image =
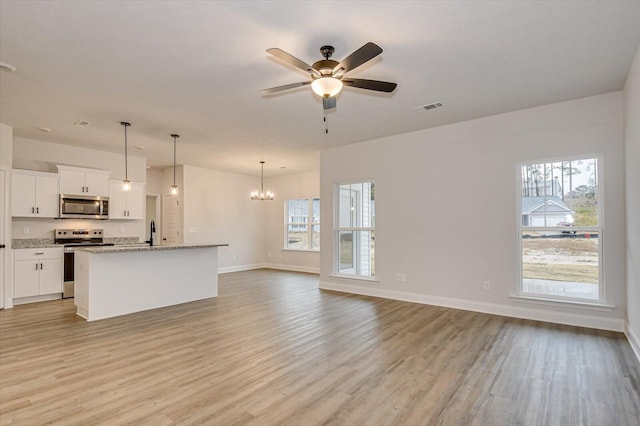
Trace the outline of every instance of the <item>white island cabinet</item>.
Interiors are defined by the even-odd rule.
[[[197,245],[122,247],[96,247],[75,249],[75,303],[78,315],[89,321],[98,320],[163,307],[216,297],[218,293],[218,247],[228,244],[205,244]]]

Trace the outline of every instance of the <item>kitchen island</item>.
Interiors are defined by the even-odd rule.
[[[75,297],[76,313],[88,321],[103,319],[147,310],[215,297],[218,295],[218,248],[229,244],[198,244],[192,245],[150,246],[146,245],[132,246],[91,247],[75,249]]]

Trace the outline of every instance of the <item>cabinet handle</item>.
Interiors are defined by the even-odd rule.
[[[38,265],[36,262],[35,266],[35,270],[38,270]]]
[[[32,214],[35,213],[35,209],[36,208],[32,207]]]
[[[40,214],[39,213],[39,207],[36,207],[36,213]]]
[[[42,255],[45,253],[43,252],[36,252],[35,255]]]
[[[42,271],[43,267],[43,263],[40,263],[40,268]]]

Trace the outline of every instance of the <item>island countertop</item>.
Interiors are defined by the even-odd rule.
[[[74,249],[77,251],[82,251],[99,254],[106,253],[142,252],[145,251],[173,250],[180,249],[206,248],[215,247],[222,247],[230,245],[228,244],[206,244],[189,244],[167,245],[158,245],[150,246],[147,244],[140,244],[128,245],[81,247]]]

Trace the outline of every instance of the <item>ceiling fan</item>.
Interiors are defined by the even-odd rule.
[[[356,88],[391,93],[398,87],[396,83],[374,80],[363,79],[343,78],[345,74],[379,55],[384,50],[374,43],[368,42],[340,62],[330,59],[334,51],[334,47],[329,45],[321,46],[320,51],[324,58],[310,65],[278,48],[271,48],[266,51],[286,63],[309,73],[312,80],[289,84],[261,90],[265,94],[271,94],[307,85],[311,85],[314,92],[322,97],[324,110],[336,108],[336,100],[335,96],[339,93],[344,85]]]

